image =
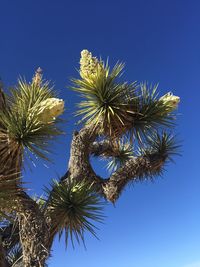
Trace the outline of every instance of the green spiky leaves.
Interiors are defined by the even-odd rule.
[[[74,181],[70,181],[67,183],[59,183],[55,180],[51,185],[51,189],[46,189],[47,193],[50,194],[49,202],[47,203],[48,207],[48,211],[52,219],[52,224],[53,234],[59,233],[60,238],[63,232],[65,233],[66,246],[68,243],[68,239],[71,239],[72,244],[74,247],[74,238],[79,244],[80,240],[84,242],[84,232],[89,231],[92,235],[96,236],[95,232],[95,228],[93,222],[101,222],[103,217],[102,212],[102,202],[98,194],[94,192],[93,187],[90,183],[84,181],[78,182]]]
[[[99,133],[116,138],[128,133],[131,138],[136,138],[140,141],[142,141],[144,136],[154,133],[160,127],[169,127],[173,126],[174,116],[172,113],[176,108],[181,98],[174,96],[170,92],[159,99],[157,91],[157,85],[153,86],[149,86],[145,83],[139,85],[135,82],[131,84],[119,81],[124,65],[122,64],[116,64],[111,71],[108,65],[108,61],[106,64],[101,60],[97,60],[91,53],[86,50],[81,51],[80,70],[81,79],[73,79],[74,86],[71,88],[80,93],[80,96],[84,99],[77,105],[80,109],[77,111],[77,115],[82,115],[82,120],[87,124],[91,124],[98,127]]]
[[[116,171],[119,168],[124,165],[126,161],[134,157],[133,152],[133,146],[128,142],[123,141],[125,140],[121,140],[119,141],[115,141],[112,146],[113,148],[113,156],[109,158],[109,163],[108,161],[107,167],[110,172]]]
[[[169,109],[169,102],[163,100],[163,98],[159,98],[157,89],[158,85],[153,86],[146,83],[141,83],[138,89],[137,94],[137,102],[136,106],[137,106],[136,112],[132,116],[132,120],[133,124],[129,131],[130,136],[136,137],[140,141],[138,142],[143,142],[145,138],[147,138],[152,135],[156,133],[159,129],[168,129],[173,127],[176,118],[173,112],[177,106],[176,104],[173,109]]]
[[[125,65],[121,64],[116,64],[111,71],[107,63],[100,61],[94,73],[94,70],[91,75],[83,76],[82,74],[83,79],[73,79],[74,87],[73,85],[72,89],[79,92],[84,99],[78,105],[80,109],[77,113],[77,115],[83,115],[82,121],[84,121],[88,124],[92,124],[99,127],[100,132],[107,135],[118,136],[125,132],[130,123],[128,119],[128,115],[133,109],[132,105],[133,105],[135,96],[136,82],[129,85],[125,82],[117,82]]]
[[[157,155],[162,157],[165,159],[172,160],[172,156],[176,155],[180,155],[179,152],[180,148],[180,144],[177,142],[176,137],[171,134],[166,132],[162,132],[161,134],[157,133],[156,133],[152,136],[148,138],[146,146],[140,149],[140,154],[148,156],[151,155]]]
[[[56,117],[62,113],[64,108],[64,101],[56,98],[52,87],[51,89],[48,82],[42,82],[41,77],[37,72],[32,83],[28,83],[24,80],[19,80],[18,84],[15,88],[11,90],[11,97],[7,99],[8,105],[6,109],[0,111],[0,123],[6,131],[9,142],[12,142],[23,148],[27,148],[32,153],[44,159],[48,159],[47,157],[49,141],[51,141],[52,137],[61,134],[61,131],[58,129]]]

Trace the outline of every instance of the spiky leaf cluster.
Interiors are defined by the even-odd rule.
[[[72,89],[79,92],[82,98],[85,98],[77,105],[80,109],[77,113],[77,115],[83,115],[82,121],[84,121],[88,124],[94,124],[94,126],[98,126],[99,131],[104,134],[111,136],[119,136],[126,131],[127,127],[129,127],[130,123],[128,119],[128,114],[132,112],[135,98],[136,83],[128,84],[125,82],[120,82],[118,81],[125,64],[117,63],[111,71],[107,63],[102,61],[99,63],[101,67],[97,67],[95,71],[89,76],[88,74],[86,77],[82,76],[82,79],[73,79],[74,87],[73,85]]]
[[[11,95],[8,99],[8,105],[6,109],[0,111],[0,125],[3,125],[3,128],[6,129],[7,140],[12,143],[11,150],[15,150],[13,146],[21,147],[22,149],[26,148],[32,153],[45,159],[47,159],[46,154],[48,150],[49,141],[51,141],[52,137],[59,135],[61,132],[57,126],[57,120],[53,120],[48,123],[48,122],[41,120],[41,110],[43,111],[46,109],[41,107],[41,104],[45,102],[49,99],[55,99],[55,94],[53,88],[51,88],[48,82],[40,83],[35,81],[31,83],[27,83],[26,81],[22,79],[18,81],[18,85],[13,89],[11,89]],[[47,111],[50,115],[50,106]],[[51,106],[52,109],[52,103]]]
[[[158,85],[151,86],[146,83],[141,83],[137,91],[137,97],[136,112],[133,114],[131,114],[132,118],[132,126],[129,130],[129,135],[135,137],[139,142],[143,142],[146,138],[154,134],[162,129],[168,129],[174,127],[175,118],[175,114],[172,112],[176,109],[177,105],[176,105],[171,109],[169,109],[169,102],[163,101],[162,97],[159,99],[157,88],[158,90]]]
[[[148,156],[151,155],[155,155],[161,157],[161,156],[166,160],[172,160],[172,157],[175,155],[179,155],[180,145],[177,141],[175,136],[172,135],[172,134],[165,132],[160,133],[162,134],[156,133],[152,136],[148,137],[147,144],[142,149],[141,147],[139,153],[142,155]]]
[[[81,121],[85,121],[86,124],[92,124],[99,127],[98,129],[99,133],[108,135],[113,138],[120,137],[124,134],[128,134],[131,139],[136,138],[141,142],[143,138],[154,133],[156,131],[161,127],[166,127],[168,128],[173,126],[174,118],[173,112],[176,108],[179,101],[180,101],[179,97],[173,96],[170,92],[159,99],[157,91],[157,85],[153,86],[143,83],[139,85],[135,82],[131,84],[119,81],[124,65],[122,64],[116,64],[111,72],[107,61],[106,65],[102,60],[98,61],[97,58],[92,57],[91,53],[84,49],[84,58],[82,54],[80,73],[82,79],[73,79],[74,86],[71,88],[80,93],[80,95],[83,99],[77,106],[81,109],[77,111],[77,115],[81,115],[83,116]],[[94,64],[90,64],[91,61],[96,63]]]
[[[108,161],[107,167],[110,172],[116,171],[119,168],[124,165],[126,161],[134,157],[133,146],[128,141],[122,140],[118,140],[114,142],[113,142],[112,146],[113,152],[113,156],[109,158],[109,163]]]
[[[95,228],[96,228],[92,222],[101,222],[103,217],[101,212],[102,210],[102,203],[100,198],[98,194],[94,192],[93,187],[91,184],[85,181],[78,182],[74,181],[70,181],[67,183],[58,183],[57,181],[53,181],[51,185],[51,189],[46,190],[48,194],[50,194],[49,202],[47,203],[48,207],[48,212],[52,219],[52,225],[53,233],[59,233],[60,238],[64,231],[65,235],[66,246],[68,243],[68,239],[70,239],[74,247],[74,241],[75,239],[78,243],[82,240],[84,244],[84,232],[89,231],[92,235],[96,236],[95,232]]]

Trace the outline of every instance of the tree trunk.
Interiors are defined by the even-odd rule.
[[[70,157],[67,174],[61,179],[61,183],[70,178],[78,181],[87,180],[93,184],[96,191],[110,201],[115,203],[125,186],[131,181],[139,181],[158,174],[167,159],[166,151],[140,156],[130,159],[121,167],[108,178],[104,179],[95,173],[90,163],[90,155],[116,156],[109,139],[104,142],[95,141],[98,135],[98,128],[94,129],[87,126],[74,134],[71,146]],[[51,218],[48,218],[48,212],[42,211],[37,203],[24,192],[22,190],[16,197],[13,208],[17,214],[19,225],[19,232],[23,253],[23,267],[44,267],[47,259],[49,255],[55,232],[51,227]],[[0,178],[6,180],[9,175],[13,174],[13,178],[19,177],[21,171],[22,161],[22,150],[20,144],[13,145],[9,139],[7,134],[7,130],[0,127],[1,137],[0,140]],[[7,267],[3,247],[0,241],[0,267]],[[5,101],[3,93],[0,89],[0,109],[5,107]],[[19,188],[17,181],[15,185]]]
[[[19,223],[19,229],[20,241],[22,246],[23,252],[23,267],[44,267],[45,262],[49,255],[49,248],[47,248],[49,233],[44,214],[41,211],[37,203],[24,192],[21,190],[14,200],[13,208],[16,212]],[[13,179],[16,183],[16,190],[19,189],[20,185],[16,179],[20,177],[22,164],[23,155],[22,146],[18,142],[14,140],[10,140],[8,135],[7,130],[0,125],[0,131],[1,135],[0,144],[0,177],[2,180]],[[6,109],[6,103],[3,91],[2,91],[0,87],[0,110]],[[0,267],[8,267],[4,264],[6,264],[5,253],[3,253],[3,247],[0,242],[1,263]]]
[[[23,263],[24,267],[41,267],[45,266],[45,262],[49,255],[49,249],[48,243],[49,235],[49,231],[44,214],[40,210],[37,203],[33,200],[25,193],[23,191],[23,195],[20,199],[21,210],[18,214],[20,239],[23,251]]]

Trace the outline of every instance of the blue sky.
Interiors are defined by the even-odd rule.
[[[66,170],[72,130],[75,129],[72,113],[75,109],[75,104],[78,100],[76,94],[68,89],[70,78],[78,75],[77,70],[81,49],[88,49],[95,55],[109,58],[111,65],[118,60],[126,62],[126,70],[124,77],[130,81],[147,81],[154,83],[159,82],[161,94],[171,91],[181,97],[177,130],[178,135],[182,142],[182,156],[175,159],[176,163],[168,166],[167,171],[162,178],[156,179],[154,183],[147,182],[128,187],[115,206],[107,205],[105,212],[107,217],[104,224],[99,226],[98,234],[100,241],[86,234],[87,251],[83,246],[76,246],[75,251],[70,247],[66,251],[63,242],[55,241],[52,256],[49,262],[49,267],[79,266],[86,267],[125,267],[200,267],[200,207],[199,136],[200,128],[199,124],[200,44],[200,1],[173,0],[126,0],[122,1],[112,0],[90,1],[48,0],[19,0],[15,1],[7,0],[1,0],[1,11],[0,20],[1,30],[0,53],[0,75],[7,87],[16,83],[16,79],[21,75],[30,80],[35,70],[39,65],[44,71],[45,77],[53,81],[60,93],[60,97],[64,98],[67,109],[65,115],[68,121],[65,127],[66,133],[53,148],[56,152],[54,165],[50,165],[48,169],[38,162],[38,167],[25,173],[25,180],[29,182],[32,192],[41,193],[44,186],[51,179],[63,174]],[[99,167],[98,172],[103,172]]]

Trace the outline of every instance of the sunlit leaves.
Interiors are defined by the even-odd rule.
[[[118,138],[125,134],[130,137],[131,142],[135,138],[141,143],[147,136],[151,135],[158,130],[159,127],[166,128],[173,127],[175,118],[172,112],[175,108],[169,108],[169,102],[171,103],[172,93],[168,99],[158,96],[157,85],[153,86],[146,83],[142,83],[138,86],[135,82],[131,84],[119,81],[124,65],[120,63],[116,64],[111,71],[107,61],[105,64],[102,60],[97,60],[89,51],[85,50],[83,51],[86,59],[81,58],[81,67],[80,72],[82,79],[73,79],[73,85],[72,89],[78,92],[83,99],[78,105],[79,109],[76,114],[82,116],[81,121],[87,124],[92,124],[94,128],[98,126],[98,130],[99,134],[107,135],[113,138]],[[173,97],[173,101],[180,100],[179,97]],[[95,61],[95,64],[90,64],[90,60]],[[84,68],[85,75],[82,74]]]
[[[115,171],[119,168],[124,165],[126,161],[134,157],[133,152],[133,147],[129,142],[124,140],[119,140],[121,141],[115,141],[112,146],[113,146],[113,156],[109,158],[109,163],[108,161],[107,167],[110,172]]]
[[[129,117],[129,113],[133,113],[135,101],[134,103],[135,95],[136,83],[129,84],[125,82],[119,82],[118,79],[121,75],[124,65],[120,63],[116,64],[111,72],[107,62],[105,65],[102,61],[102,68],[97,68],[96,72],[88,78],[78,79],[73,79],[74,87],[73,85],[72,89],[79,92],[82,98],[85,98],[77,106],[81,109],[77,111],[77,115],[82,115],[82,121],[85,121],[86,124],[92,124],[99,127],[99,131],[104,134],[111,136],[119,136],[123,134],[130,125]]]
[[[28,83],[24,80],[19,80],[18,84],[15,88],[11,90],[11,97],[8,98],[8,107],[5,109],[0,111],[0,124],[7,130],[7,134],[9,139],[13,144],[21,146],[23,149],[27,148],[29,152],[44,159],[48,159],[47,156],[49,144],[53,137],[54,137],[62,133],[58,128],[57,125],[58,120],[55,120],[49,123],[44,123],[40,120],[41,114],[41,110],[40,103],[42,103],[48,99],[55,99],[55,94],[53,88],[50,87],[48,82],[39,84],[35,83]]]
[[[135,113],[132,114],[132,125],[128,132],[129,136],[136,138],[141,143],[147,138],[159,130],[163,128],[168,129],[173,127],[175,122],[175,115],[169,112],[169,109],[165,102],[161,101],[158,95],[158,85],[153,86],[146,83],[141,83],[137,91],[137,103],[135,106],[137,107]]]
[[[89,231],[92,235],[96,236],[95,229],[96,228],[93,222],[101,222],[103,217],[102,212],[102,202],[99,195],[93,190],[93,186],[88,182],[84,181],[78,182],[74,181],[70,181],[67,183],[59,183],[55,181],[51,184],[51,188],[46,190],[48,195],[50,196],[49,201],[47,204],[48,212],[52,219],[52,228],[54,234],[59,233],[60,238],[63,232],[65,233],[66,246],[68,243],[68,239],[70,239],[74,247],[74,239],[78,242],[83,241],[84,243],[84,235],[85,231]]]

